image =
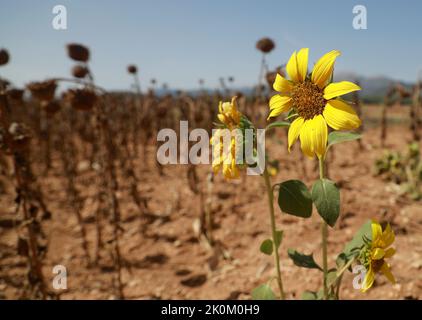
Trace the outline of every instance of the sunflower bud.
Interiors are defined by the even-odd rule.
[[[275,43],[269,38],[261,38],[256,44],[256,48],[262,52],[264,53],[268,53],[274,49],[275,45]]]
[[[27,85],[27,87],[30,91],[32,96],[36,99],[40,101],[50,101],[54,99],[55,91],[57,87],[55,80],[46,80],[48,81],[38,82],[32,82]]]
[[[9,61],[10,57],[8,51],[4,49],[0,49],[0,66],[3,65],[7,64]]]
[[[89,89],[70,89],[68,92],[67,97],[72,107],[77,110],[87,111],[92,109],[94,105],[97,100],[97,96],[94,91],[93,91]]]
[[[77,61],[86,62],[89,60],[89,49],[82,45],[73,43],[67,45],[68,54],[70,58]]]
[[[86,67],[82,65],[75,65],[72,69],[72,75],[77,78],[85,78],[86,75],[89,74],[89,69]]]
[[[137,72],[137,67],[134,65],[129,65],[127,68],[128,73],[132,74],[136,74]]]

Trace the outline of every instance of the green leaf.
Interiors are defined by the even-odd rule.
[[[333,268],[328,271],[327,278],[327,283],[328,287],[334,285],[337,280],[337,269]]]
[[[290,126],[290,122],[284,121],[276,121],[278,122],[274,122],[270,124],[266,127],[266,130],[268,130],[272,128],[281,127],[288,127]]]
[[[270,286],[267,284],[263,284],[252,290],[252,299],[255,300],[274,300],[277,298],[276,297]]]
[[[313,269],[318,269],[322,271],[322,268],[314,261],[313,254],[309,255],[303,254],[298,252],[298,251],[289,248],[288,250],[288,254],[289,256],[293,261],[296,266]]]
[[[279,191],[278,202],[280,209],[284,212],[292,215],[301,217],[305,218],[309,218],[312,213],[312,197],[308,189],[304,183],[298,180],[287,180],[289,181],[282,182],[279,186]]]
[[[367,220],[363,226],[358,230],[352,240],[348,243],[347,243],[343,252],[347,255],[349,255],[352,253],[353,249],[362,247],[364,244],[364,238],[371,240],[372,238],[372,224],[371,220]]]
[[[275,234],[275,238],[274,241],[277,249],[278,247],[279,249],[280,243],[281,245],[283,235],[283,231],[279,230],[277,230]]]
[[[271,239],[267,239],[262,242],[260,247],[260,251],[265,254],[270,255],[273,253],[273,243]]]
[[[367,220],[362,226],[355,234],[352,240],[347,243],[342,253],[339,254],[336,260],[336,262],[339,267],[344,266],[348,262],[350,258],[355,257],[359,253],[359,249],[365,244],[364,239],[372,240],[372,233],[371,220]]]
[[[317,297],[317,300],[324,300],[324,289],[322,288],[316,293]],[[335,295],[332,291],[329,291],[328,294],[328,300],[337,300],[336,296]]]
[[[362,136],[361,134],[353,132],[349,132],[333,131],[328,136],[328,145],[327,149],[332,145],[344,142],[356,140],[361,138]]]
[[[343,268],[346,264],[348,262],[348,258],[344,252],[342,252],[337,256],[336,260],[336,264],[339,269]]]
[[[301,299],[304,300],[317,300],[318,298],[317,294],[316,292],[308,291],[304,291],[302,294]]]
[[[340,213],[340,193],[334,182],[327,179],[320,180],[316,181],[312,188],[312,198],[318,212],[325,222],[332,227],[334,226],[337,220]]]

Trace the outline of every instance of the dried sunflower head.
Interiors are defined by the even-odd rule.
[[[67,94],[66,96],[71,105],[74,109],[85,111],[91,110],[94,106],[97,100],[97,96],[95,92],[92,90],[84,88],[85,89],[70,89]]]
[[[72,75],[77,78],[84,78],[89,74],[89,70],[86,66],[80,65],[75,65],[72,69]]]
[[[27,88],[30,90],[32,97],[40,101],[50,101],[54,99],[55,91],[57,87],[57,85],[55,80],[45,80],[47,81],[39,82],[32,82],[27,85]]]
[[[9,61],[10,57],[8,51],[4,49],[0,49],[0,66],[3,65],[7,64]]]
[[[134,65],[129,65],[127,68],[128,73],[132,74],[136,74],[137,72],[137,67]]]
[[[269,38],[261,38],[256,44],[256,48],[262,52],[264,53],[268,53],[272,51],[275,47],[275,43]]]
[[[89,59],[90,54],[89,53],[89,49],[81,44],[72,43],[67,45],[67,49],[69,57],[74,60],[76,61],[87,62]]]
[[[23,89],[19,89],[13,88],[8,90],[7,89],[7,94],[9,98],[13,101],[17,103],[22,103],[23,99],[24,90]]]
[[[61,107],[58,101],[53,100],[51,101],[44,101],[41,103],[41,107],[45,110],[46,114],[51,117],[59,111]]]

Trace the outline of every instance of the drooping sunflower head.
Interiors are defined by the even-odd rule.
[[[242,115],[238,110],[237,102],[237,98],[236,96],[232,98],[231,102],[221,102],[220,100],[219,107],[219,111],[218,118],[227,128],[231,129],[236,127],[239,126],[239,125]]]
[[[286,70],[290,79],[285,78],[278,73],[272,87],[279,93],[271,98],[269,103],[270,111],[268,119],[294,109],[297,115],[296,119],[292,122],[288,134],[289,150],[296,140],[300,138],[302,150],[306,155],[312,158],[316,155],[320,158],[325,155],[329,125],[333,130],[352,130],[360,127],[361,121],[351,106],[339,97],[343,95],[361,89],[356,84],[346,81],[331,83],[336,58],[340,55],[340,51],[334,50],[324,55],[314,66],[312,72],[308,74],[308,48],[304,48],[297,52],[293,53],[286,66]]]
[[[372,232],[372,240],[367,240],[365,245],[362,249],[359,256],[359,261],[366,267],[366,272],[361,291],[366,292],[373,285],[376,273],[382,273],[391,283],[395,283],[395,279],[390,269],[390,265],[386,261],[386,259],[391,258],[395,253],[395,249],[389,246],[393,244],[395,237],[394,233],[389,224],[386,227],[383,231],[380,224],[373,220],[371,224]]]

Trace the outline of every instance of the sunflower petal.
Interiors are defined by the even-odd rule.
[[[372,248],[377,247],[382,235],[382,229],[381,225],[377,222],[376,221],[372,221],[371,225],[372,233]]]
[[[313,159],[314,155],[312,140],[312,131],[311,127],[310,120],[305,120],[300,130],[300,139],[302,152],[307,156]]]
[[[223,103],[221,100],[219,103],[219,108],[218,106],[219,112],[219,113],[223,113],[222,105]]]
[[[383,232],[381,237],[382,245],[384,248],[388,247],[394,242],[395,238],[394,232],[392,230],[390,224],[387,224],[386,228]]]
[[[301,128],[302,128],[304,121],[304,119],[300,117],[296,118],[291,124],[289,128],[288,135],[288,150],[290,153],[291,147],[296,141],[299,136]]]
[[[227,164],[224,164],[223,167],[223,174],[226,179],[230,179],[231,177],[231,166]]]
[[[351,82],[347,81],[340,81],[342,82],[331,83],[325,87],[324,92],[324,99],[328,100],[356,91],[361,90],[361,88],[357,85]]]
[[[218,114],[217,115],[217,116],[220,121],[220,122],[225,123],[226,123],[227,120],[224,114],[220,113]]]
[[[289,96],[279,94],[275,94],[277,95],[272,96],[269,102],[269,104],[270,110],[277,109],[283,109],[283,112],[288,110],[290,108],[291,104],[292,98]]]
[[[269,104],[271,112],[267,119],[267,120],[272,117],[278,116],[280,114],[284,112],[286,112],[290,109],[292,104],[292,100],[291,97],[283,95],[277,94],[270,98]]]
[[[336,58],[341,54],[340,51],[332,50],[320,58],[314,66],[311,77],[311,81],[315,84],[321,89],[323,89],[327,83],[331,79],[333,71]]]
[[[385,251],[385,255],[384,258],[389,258],[393,256],[396,252],[397,251],[393,248],[390,248]]]
[[[356,113],[350,105],[346,103],[341,100],[334,99],[327,102],[323,112],[324,117],[329,126],[336,130],[352,130],[357,128],[361,125],[361,121]]]
[[[328,133],[327,123],[322,115],[317,115],[311,120],[310,120],[312,131],[312,139],[313,149],[316,154],[319,157],[317,158],[321,158],[325,155],[327,143]]]
[[[235,161],[235,159],[233,159],[232,162],[232,169],[231,167],[232,178],[235,179],[239,178],[239,171]]]
[[[302,48],[297,54],[297,67],[299,79],[300,82],[303,82],[307,76],[308,62],[309,48]]]
[[[221,165],[219,164],[213,164],[212,167],[213,172],[216,176],[217,175],[221,167]]]
[[[277,72],[276,78],[273,85],[273,89],[278,92],[287,93],[291,91],[293,87],[293,84],[288,80],[283,77],[279,74]]]
[[[366,273],[363,281],[361,290],[362,292],[366,292],[369,288],[371,288],[375,279],[375,275],[374,271],[370,268]]]
[[[381,248],[375,248],[372,252],[372,259],[374,260],[378,260],[382,259],[385,255],[385,251]]]
[[[295,50],[291,56],[288,62],[287,61],[286,69],[287,73],[292,81],[295,82],[299,82],[299,76],[297,66],[297,54]]]
[[[385,262],[384,263],[381,267],[381,271],[387,278],[391,283],[395,284],[395,278],[392,273],[389,265]]]

